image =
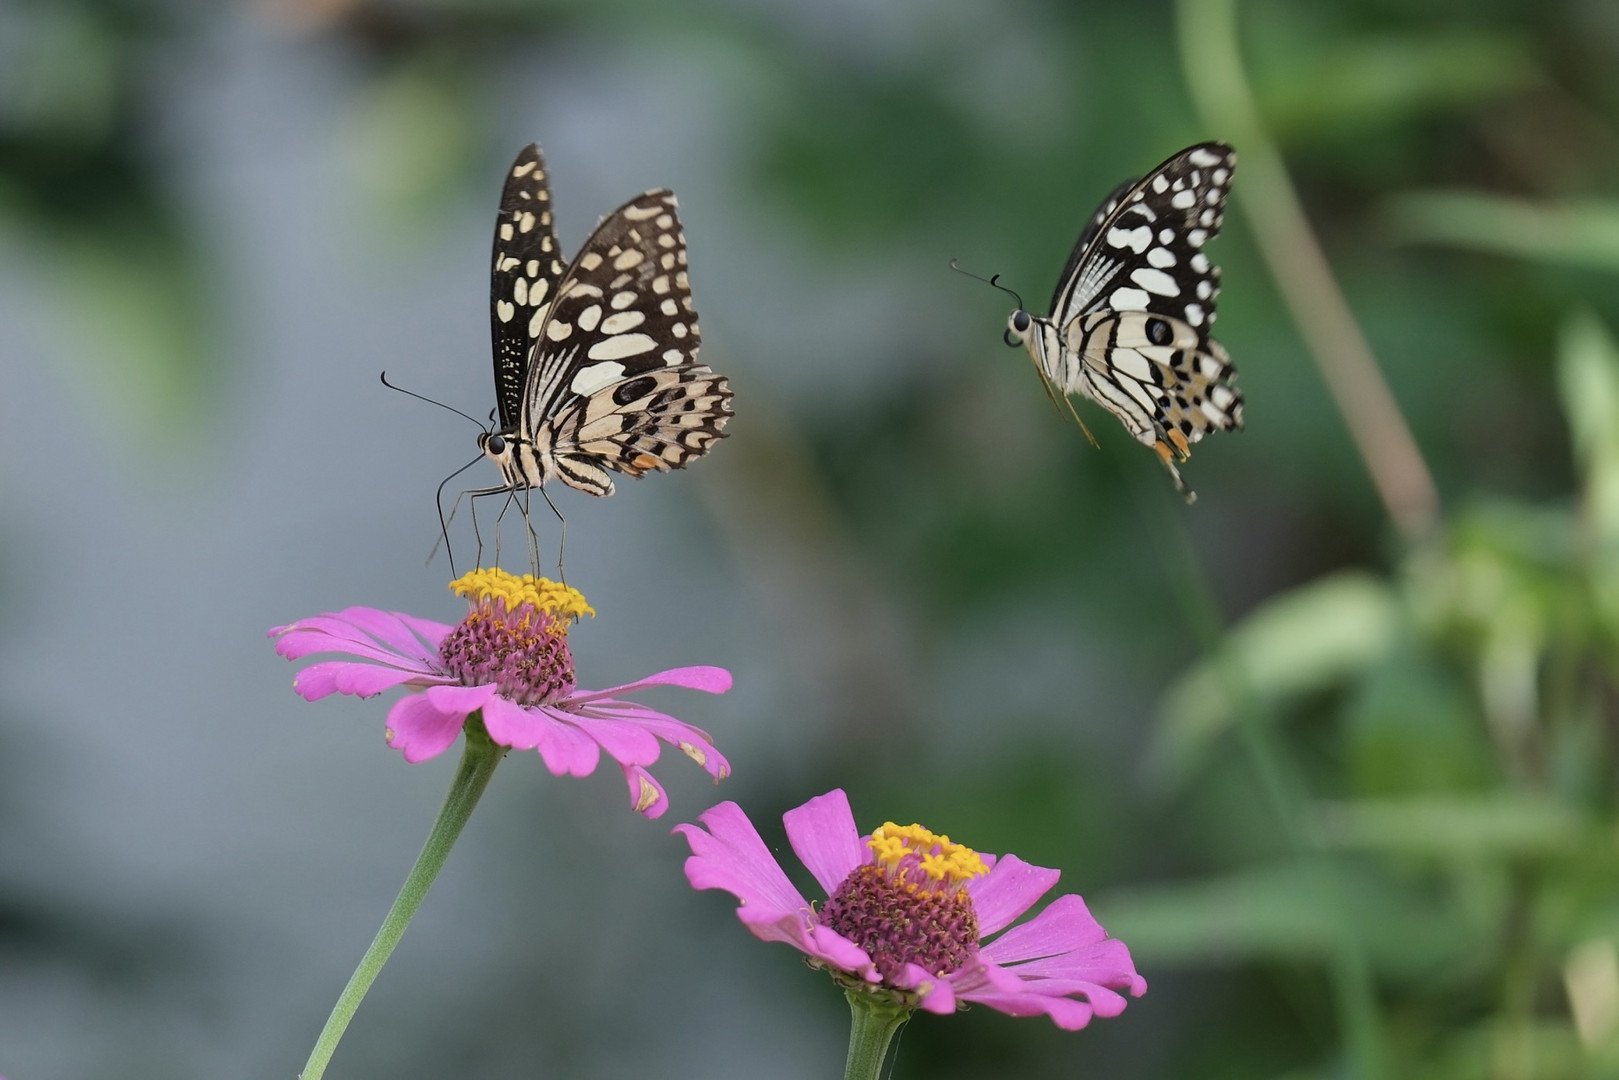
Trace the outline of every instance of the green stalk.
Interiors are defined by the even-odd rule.
[[[851,1032],[844,1080],[877,1080],[893,1038],[910,1017],[913,1010],[881,995],[859,990],[850,990],[845,993],[851,1009]]]
[[[492,743],[483,726],[480,714],[474,714],[466,726],[462,757],[446,799],[417,860],[376,935],[344,989],[323,1028],[300,1075],[300,1080],[319,1080],[358,1007],[410,923],[486,787],[506,748]]]

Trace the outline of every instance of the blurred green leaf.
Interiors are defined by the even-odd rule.
[[[1504,36],[1461,31],[1426,37],[1403,36],[1345,41],[1324,38],[1329,44],[1323,49],[1304,37],[1282,51],[1286,61],[1260,66],[1255,75],[1255,92],[1262,115],[1273,131],[1282,138],[1327,133],[1339,136],[1377,123],[1397,123],[1424,112],[1493,99],[1537,82],[1541,76],[1518,41]]]
[[[1619,201],[1587,200],[1554,205],[1485,194],[1456,191],[1410,193],[1394,197],[1388,204],[1387,215],[1398,237],[1405,242],[1440,244],[1555,263],[1619,271]]]
[[[1387,652],[1400,626],[1400,601],[1388,583],[1368,573],[1350,571],[1323,578],[1263,604],[1228,633],[1218,651],[1176,680],[1165,695],[1153,755],[1154,768],[1171,779],[1185,774],[1211,740],[1233,726],[1244,707],[1271,705],[1299,694],[1326,688],[1366,668]]]
[[[1445,859],[1503,859],[1527,856],[1547,857],[1573,853],[1590,840],[1584,818],[1566,805],[1547,799],[1504,794],[1473,799],[1438,797],[1327,802],[1319,804],[1313,828],[1318,842],[1331,847]]]
[[[1400,977],[1431,975],[1436,968],[1467,954],[1475,930],[1433,897],[1393,885],[1374,870],[1353,868],[1323,858],[1251,869],[1189,883],[1107,895],[1094,903],[1096,914],[1111,935],[1127,942],[1143,969],[1152,964],[1226,964],[1264,959],[1291,961],[1329,961],[1346,949],[1365,950],[1378,970]]]
[[[1603,548],[1619,544],[1619,347],[1600,321],[1588,312],[1579,312],[1565,321],[1559,336],[1558,385],[1571,432],[1574,453],[1584,477],[1584,498],[1588,525],[1595,530],[1595,538]]]
[[[1475,1028],[1461,1030],[1436,1049],[1436,1064],[1422,1075],[1441,1080],[1497,1080],[1509,1076],[1532,1077],[1536,1080],[1588,1080],[1617,1075],[1611,1066],[1604,1067],[1585,1052],[1571,1023],[1555,1019],[1516,1024],[1503,1019],[1495,1019]]]

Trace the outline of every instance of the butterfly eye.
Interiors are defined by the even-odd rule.
[[[488,455],[498,457],[504,453],[506,446],[504,438],[498,434],[490,434],[483,441],[483,448]]]
[[[1021,334],[1028,330],[1030,323],[1030,316],[1026,311],[1018,310],[1011,315],[1011,324],[1014,330]]]

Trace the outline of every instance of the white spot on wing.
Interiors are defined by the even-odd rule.
[[[1116,311],[1138,311],[1147,310],[1149,302],[1149,294],[1141,289],[1126,287],[1121,287],[1114,290],[1109,299],[1109,305]]]
[[[644,256],[640,250],[632,248],[626,250],[615,259],[613,265],[614,269],[620,271],[629,270],[643,261]]]
[[[625,218],[632,221],[643,221],[654,217],[663,212],[662,208],[656,205],[650,206],[633,206],[625,208],[621,213]]]
[[[1131,280],[1149,292],[1165,296],[1175,296],[1179,294],[1179,286],[1171,275],[1161,270],[1148,267],[1138,267],[1130,273]]]
[[[513,304],[503,300],[496,303],[496,311],[497,315],[502,322],[509,322],[513,317],[515,313],[515,308]]]
[[[649,335],[638,333],[626,333],[606,338],[592,345],[588,351],[588,357],[597,360],[615,360],[643,354],[653,349],[656,343]]]
[[[619,380],[625,372],[625,366],[615,362],[607,361],[582,368],[575,376],[570,385],[570,390],[581,396],[589,396]]]
[[[1191,326],[1195,327],[1202,326],[1204,319],[1204,311],[1201,305],[1196,303],[1188,303],[1185,308],[1186,320]]]
[[[519,277],[515,282],[513,291],[514,299],[517,304],[528,305],[528,284],[527,279]]]
[[[603,312],[600,305],[592,304],[580,313],[577,319],[578,326],[587,333],[595,330]]]
[[[1196,202],[1195,193],[1188,188],[1177,192],[1171,197],[1170,204],[1174,208],[1182,210],[1190,209]]]
[[[1151,243],[1152,233],[1150,228],[1143,225],[1132,229],[1114,228],[1110,229],[1107,235],[1107,241],[1110,246],[1117,248],[1129,248],[1137,254],[1141,252]]]
[[[1210,265],[1207,256],[1200,252],[1196,252],[1190,260],[1190,264],[1193,270],[1200,274],[1207,274]]]
[[[1205,167],[1210,167],[1220,164],[1223,159],[1219,155],[1204,147],[1199,147],[1190,153],[1188,160],[1194,164]]]
[[[618,311],[603,320],[600,327],[603,333],[615,335],[634,328],[645,321],[645,315],[639,311]]]
[[[1176,265],[1176,259],[1173,253],[1164,247],[1155,247],[1147,252],[1147,262],[1152,266],[1162,269]]]

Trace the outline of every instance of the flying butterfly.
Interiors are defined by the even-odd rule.
[[[1116,416],[1138,441],[1154,449],[1189,504],[1197,498],[1175,466],[1208,431],[1242,428],[1243,396],[1232,383],[1237,374],[1224,347],[1210,337],[1221,272],[1201,249],[1218,234],[1237,156],[1229,146],[1211,141],[1178,152],[1138,181],[1126,181],[1107,198],[1082,232],[1059,279],[1047,318],[1025,311],[1021,299],[1009,317],[1006,342],[1025,347],[1049,392],[1088,397]]]
[[[545,162],[536,144],[521,150],[506,177],[494,234],[491,283],[491,319],[498,428],[479,437],[479,449],[500,468],[505,484],[486,493],[540,488],[552,479],[599,497],[613,494],[612,470],[632,477],[683,467],[724,436],[732,397],[726,379],[696,361],[700,337],[688,281],[686,244],[672,191],[648,190],[604,217],[570,263],[562,262],[554,227]]]

